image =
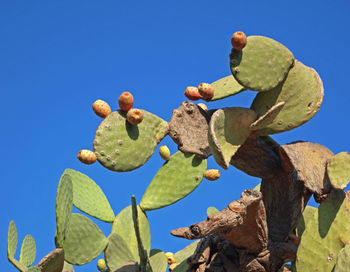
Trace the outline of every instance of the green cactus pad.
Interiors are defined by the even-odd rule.
[[[52,251],[48,254],[39,262],[37,266],[41,269],[42,272],[65,272],[61,270],[64,268],[64,250],[61,248],[56,248],[56,249]]]
[[[301,62],[295,61],[295,64],[290,71],[286,79],[282,83],[272,90],[257,94],[251,106],[252,109],[260,116],[265,115],[268,111],[281,102],[285,102],[283,107],[271,122],[264,129],[258,130],[260,135],[265,135],[277,133],[290,130],[303,124],[312,118],[318,111],[322,103],[324,93],[322,81],[315,70],[302,64]]]
[[[199,242],[199,240],[198,240],[194,242],[193,242],[183,249],[175,253],[174,255],[176,262],[176,263],[180,264],[172,271],[177,272],[186,272],[189,266],[187,262],[187,259],[192,256],[196,249]]]
[[[29,267],[30,266],[34,263],[36,255],[36,246],[34,238],[30,235],[28,235],[30,234],[26,235],[22,243],[20,254],[19,262],[25,266]]]
[[[225,169],[227,169],[231,159],[238,149],[245,141],[251,133],[249,126],[256,120],[257,116],[255,112],[249,109],[234,107],[232,108],[226,108],[218,110],[213,114],[209,125],[209,143],[211,152],[213,155],[216,162]]]
[[[64,266],[62,272],[74,272],[74,269],[72,265],[66,262],[64,262]]]
[[[137,238],[135,232],[133,219],[132,214],[132,206],[128,206],[121,211],[116,217],[114,221],[112,226],[111,233],[115,233],[122,237],[125,242],[128,246],[129,249],[135,261],[139,261],[139,252]],[[137,206],[138,214],[138,221],[140,233],[141,238],[144,249],[149,253],[150,249],[151,239],[148,219],[143,211]]]
[[[167,262],[167,258],[164,252],[160,250],[152,249],[150,253],[150,257],[149,259],[151,267],[153,272],[165,272],[167,268],[168,263]]]
[[[16,259],[12,258],[8,258],[9,262],[11,262],[19,271],[23,272],[27,271],[28,268],[24,265],[20,263]]]
[[[115,218],[114,213],[106,197],[101,189],[94,181],[84,174],[80,172],[76,171],[72,169],[66,169],[64,173],[70,175],[73,185],[73,203],[77,208],[86,213],[96,218],[106,222],[113,222]]]
[[[116,233],[111,233],[109,237],[108,238],[108,245],[105,250],[105,256],[106,264],[111,271],[126,263],[131,260],[134,260],[135,258],[131,251],[130,252],[129,247],[127,243],[121,236]]]
[[[333,157],[328,163],[327,166],[327,173],[331,183],[334,188],[344,190],[348,184],[350,179],[350,153],[346,152],[341,152]]]
[[[141,166],[150,158],[159,142],[168,132],[168,123],[162,119],[153,114],[143,110],[141,110],[143,114],[143,121],[139,124],[135,126],[129,124],[126,120],[126,113],[121,111],[112,112],[105,118],[97,129],[93,146],[98,160],[102,165],[110,170],[119,172],[130,171]]]
[[[350,272],[350,245],[347,245],[339,252],[335,267],[334,272]]]
[[[300,237],[301,237],[306,227],[309,223],[309,222],[313,222],[313,219],[317,211],[317,208],[310,206],[306,206],[298,222],[297,229],[297,236]]]
[[[73,186],[71,178],[69,175],[64,173],[61,177],[59,183],[57,191],[56,200],[56,240],[55,238],[56,243],[56,247],[62,247],[65,238],[65,234],[67,229],[72,212],[73,202]]]
[[[207,210],[207,216],[209,216],[218,212],[220,211],[216,208],[214,207],[208,207]]]
[[[232,49],[230,56],[230,63],[231,71],[236,80],[247,89],[253,90],[261,92],[268,91],[277,86],[281,82],[283,81],[294,61],[293,54],[282,44],[272,39],[261,36],[249,36],[247,39],[247,45],[241,50]]]
[[[8,258],[14,258],[15,252],[16,254],[17,244],[17,229],[15,224],[12,220],[9,224],[8,230],[7,243],[7,252]]]
[[[91,261],[100,255],[102,251],[106,248],[108,240],[107,239],[99,228],[88,218],[83,215],[73,213],[70,220],[66,234],[65,240],[63,246],[64,251],[65,255],[65,260],[72,264],[78,265],[82,265],[87,263]]]
[[[263,129],[267,127],[267,125],[271,124],[278,114],[282,109],[285,104],[285,102],[283,101],[275,105],[270,108],[265,114],[261,116],[254,122],[250,125],[250,129],[253,130],[258,130]]]
[[[209,101],[213,101],[225,98],[229,96],[235,95],[247,89],[240,85],[232,75],[230,75],[216,81],[212,83],[211,84],[214,89],[214,95],[212,99]]]
[[[177,152],[172,155],[169,161],[160,168],[147,188],[141,200],[140,206],[143,211],[158,209],[173,204],[191,193],[201,182],[207,166],[206,160],[201,159],[192,154],[185,154],[181,152]]]
[[[42,270],[39,270],[41,269],[35,266],[32,266],[34,267],[30,267],[27,271],[26,269],[26,272],[42,272]]]
[[[297,253],[296,266],[296,271],[332,271],[340,251],[344,246],[346,244],[350,242],[350,194],[347,194],[340,190],[333,190],[329,195],[325,201],[321,203],[313,217],[310,220],[302,234]]]

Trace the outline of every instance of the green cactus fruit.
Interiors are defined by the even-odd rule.
[[[72,265],[66,262],[64,262],[64,266],[62,272],[74,272],[74,269]]]
[[[339,252],[335,267],[334,272],[350,272],[350,244],[348,244]]]
[[[282,82],[293,64],[294,60],[293,54],[282,44],[272,39],[261,36],[249,36],[247,39],[247,44],[242,51],[232,49],[230,56],[230,65],[231,71],[236,80],[247,89],[262,92],[270,90]]]
[[[331,183],[334,188],[344,190],[348,184],[350,179],[350,153],[348,152],[341,152],[336,155],[328,162],[327,167],[327,173]]]
[[[167,268],[168,262],[167,263],[167,258],[164,252],[160,250],[156,249],[152,249],[150,253],[150,257],[149,259],[151,267],[153,272],[165,272]]]
[[[236,107],[226,108],[218,110],[213,114],[209,125],[209,134],[208,134],[211,153],[212,153],[216,162],[225,169],[227,169],[231,159],[238,149],[245,141],[251,133],[249,126],[256,120],[257,116],[255,112],[249,109]]]
[[[88,218],[83,215],[73,213],[70,220],[66,234],[65,240],[63,246],[64,251],[65,255],[65,260],[72,264],[77,265],[82,265],[87,263],[91,261],[101,254],[102,251],[106,248],[108,240],[107,239],[99,228]]]
[[[250,129],[253,130],[260,130],[265,128],[270,124],[271,124],[278,114],[282,109],[285,104],[285,102],[283,101],[275,105],[270,108],[265,114],[261,116],[254,122],[250,125]]]
[[[73,184],[73,203],[77,208],[93,217],[106,222],[113,222],[115,218],[114,213],[105,195],[101,189],[94,181],[84,174],[78,171],[71,169],[66,169],[64,173],[70,176]]]
[[[97,263],[97,269],[102,272],[104,272],[106,267],[106,263],[104,259],[99,259]]]
[[[162,119],[153,114],[143,110],[140,111],[143,113],[143,120],[139,125],[135,126],[129,124],[126,119],[126,113],[122,111],[113,112],[105,118],[97,129],[93,146],[99,162],[105,167],[110,170],[119,172],[130,171],[141,166],[150,158],[159,142],[168,132],[168,123]]]
[[[41,269],[35,266],[32,266],[34,267],[30,267],[27,271],[26,269],[26,272],[42,272],[42,270],[39,270]]]
[[[36,255],[36,246],[34,238],[30,235],[28,235],[30,234],[26,235],[22,243],[20,254],[19,262],[25,266],[29,267],[30,266],[34,263]]]
[[[160,156],[166,161],[168,161],[169,160],[171,155],[170,152],[169,148],[165,145],[161,145],[163,146],[160,146],[159,151]]]
[[[295,61],[295,64],[289,72],[287,78],[273,90],[257,94],[251,106],[251,107],[259,116],[263,116],[275,106],[282,102],[286,102],[283,107],[274,118],[271,123],[264,128],[258,131],[260,135],[265,135],[277,133],[290,130],[303,124],[312,118],[318,111],[322,103],[324,93],[322,81],[315,70],[302,64],[301,62]]]
[[[37,267],[39,267],[40,268],[42,272],[63,272],[65,265],[64,258],[65,258],[64,254],[64,250],[61,248],[56,248],[56,249],[52,251],[48,254],[38,263]],[[75,270],[68,270],[70,272]]]
[[[247,89],[240,85],[232,75],[230,75],[216,81],[212,83],[211,84],[214,89],[214,94],[213,98],[209,101],[213,101],[225,98],[231,96],[235,95]]]
[[[340,251],[344,246],[350,242],[350,193],[347,194],[340,190],[332,190],[326,200],[321,203],[314,215],[306,225],[301,237],[297,252],[296,267],[296,271],[332,271]]]
[[[186,272],[189,266],[187,262],[187,259],[192,256],[196,249],[199,242],[199,240],[198,240],[194,242],[193,242],[183,249],[175,253],[175,259],[177,264],[178,264],[174,270],[172,271],[177,272]]]
[[[7,243],[7,252],[8,258],[14,258],[15,252],[16,254],[17,244],[17,239],[18,241],[17,234],[17,229],[15,224],[12,220],[9,224],[8,230]]]
[[[111,233],[108,238],[108,245],[105,250],[105,258],[107,266],[109,269],[111,271],[126,263],[131,260],[135,259],[134,255],[131,252],[127,243],[121,236],[116,233]]]
[[[135,232],[132,211],[132,206],[128,206],[121,211],[116,217],[114,221],[112,226],[111,233],[115,233],[122,237],[125,242],[128,246],[128,248],[133,256],[132,260],[139,261],[140,259],[139,255],[139,251],[137,239]],[[141,238],[143,247],[149,255],[151,240],[149,224],[148,220],[144,212],[137,206],[138,214],[138,221],[140,233]]]
[[[73,202],[73,186],[71,178],[69,175],[64,173],[61,177],[59,183],[57,191],[56,200],[56,237],[55,241],[56,243],[56,247],[63,247],[63,243],[65,238],[65,234],[69,223],[72,212]]]
[[[214,207],[208,207],[207,210],[207,216],[213,215],[214,214],[220,211],[216,208]]]
[[[201,159],[192,154],[185,154],[179,151],[172,155],[169,161],[160,168],[148,187],[147,188],[141,200],[140,206],[143,211],[158,209],[173,204],[191,193],[201,182],[207,166],[206,160]]]

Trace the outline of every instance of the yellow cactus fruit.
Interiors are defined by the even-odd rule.
[[[206,171],[204,177],[208,180],[213,181],[218,179],[219,177],[220,179],[220,173],[218,169],[210,169]]]
[[[118,100],[119,106],[122,111],[129,111],[132,107],[134,103],[134,99],[131,93],[129,92],[123,92],[120,96]]]
[[[97,266],[98,270],[102,272],[105,271],[106,265],[105,260],[103,259],[99,259],[97,263]]]
[[[207,101],[210,101],[214,95],[214,89],[211,84],[207,83],[202,83],[198,85],[198,90],[203,99]]]
[[[137,109],[132,109],[127,112],[127,116],[126,117],[128,122],[132,125],[136,125],[142,122],[143,118],[143,114],[141,110]]]
[[[184,93],[187,98],[194,101],[195,100],[201,99],[202,98],[199,92],[197,87],[189,86],[188,86],[185,91],[185,93]]]
[[[239,31],[234,33],[231,39],[231,43],[235,50],[241,50],[246,46],[247,42],[247,38],[245,34],[243,32]]]
[[[85,150],[80,150],[77,156],[78,159],[83,163],[88,165],[92,164],[96,162],[97,158],[95,153],[89,150],[83,149]]]
[[[172,264],[176,262],[174,254],[172,252],[169,252],[165,253],[165,254],[167,258],[168,264]]]
[[[96,100],[92,105],[94,113],[100,117],[105,118],[111,113],[111,109],[107,102],[106,102],[102,100]]]
[[[171,264],[170,265],[168,269],[169,269],[169,271],[175,270],[174,269],[179,265],[177,263],[173,263]]]
[[[169,148],[165,145],[161,145],[163,146],[160,146],[159,151],[160,156],[166,161],[168,161],[170,158],[170,152]]]
[[[197,106],[199,106],[202,110],[207,111],[208,110],[207,106],[203,103],[198,103]]]

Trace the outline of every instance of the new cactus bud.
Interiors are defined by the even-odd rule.
[[[94,113],[100,117],[105,118],[111,113],[111,109],[107,102],[106,102],[102,100],[96,100],[92,105]]]
[[[245,34],[243,32],[239,31],[234,33],[231,39],[231,43],[235,50],[241,50],[246,46],[247,42],[247,38]]]
[[[174,254],[171,252],[166,252],[165,254],[167,258],[168,264],[172,264],[176,262]]]
[[[129,111],[132,107],[134,103],[134,99],[131,93],[129,92],[123,92],[120,96],[118,100],[119,106],[122,111]]]
[[[99,259],[97,263],[97,266],[98,270],[102,272],[105,271],[106,264],[104,259]]]
[[[174,269],[179,265],[177,263],[173,263],[171,264],[170,265],[168,269],[169,269],[169,271],[175,270]]]
[[[187,98],[191,100],[197,100],[202,98],[202,97],[199,92],[198,88],[192,86],[188,86],[186,89],[185,93],[184,93]]]
[[[198,103],[197,106],[199,106],[202,110],[207,111],[208,110],[207,106],[203,103]]]
[[[214,89],[211,84],[206,83],[202,83],[198,85],[198,90],[203,99],[210,101],[214,95]]]
[[[213,181],[218,179],[219,177],[220,179],[220,173],[218,169],[210,169],[205,172],[204,177],[208,180]]]
[[[159,153],[162,158],[166,161],[168,161],[170,158],[170,152],[169,148],[165,145],[161,146],[159,149]]]
[[[92,164],[96,162],[97,158],[95,153],[89,150],[83,149],[85,150],[80,150],[77,156],[78,159],[83,163],[88,165]]]
[[[129,110],[126,117],[128,122],[132,125],[136,125],[142,122],[143,118],[143,114],[141,110],[137,109],[132,109],[130,110]]]

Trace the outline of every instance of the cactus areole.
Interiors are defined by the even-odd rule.
[[[120,110],[111,111],[107,103],[99,100],[94,103],[93,109],[97,115],[104,118],[97,130],[93,142],[94,152],[82,149],[77,158],[85,164],[91,164],[97,160],[106,169],[117,172],[133,171],[147,162],[162,139],[169,134],[179,151],[171,155],[169,148],[164,145],[158,149],[163,161],[138,203],[133,195],[131,204],[115,215],[105,195],[95,181],[75,170],[66,169],[59,182],[56,201],[56,230],[55,241],[57,249],[42,259],[37,266],[30,267],[35,259],[35,241],[30,235],[22,244],[19,261],[15,259],[17,246],[17,229],[14,221],[10,222],[7,241],[8,260],[20,271],[74,271],[72,265],[83,265],[94,260],[100,271],[119,271],[164,272],[168,269],[175,272],[234,272],[321,271],[326,272],[349,271],[350,217],[350,192],[343,191],[349,183],[350,155],[346,151],[335,155],[327,147],[314,143],[298,141],[281,146],[268,135],[291,130],[309,121],[318,111],[322,103],[324,90],[321,79],[314,69],[303,64],[282,44],[270,38],[259,36],[247,36],[242,32],[236,32],[231,39],[233,47],[230,56],[231,74],[210,84],[203,83],[197,87],[186,87],[185,96],[191,100],[205,99],[208,106],[185,101],[173,112],[169,122],[145,110],[132,109],[134,96],[128,92],[122,93],[118,100]],[[176,203],[196,189],[200,183],[218,179],[220,175],[219,169],[207,169],[207,160],[212,154],[219,168],[227,169],[233,166],[251,176],[261,178],[261,183],[254,189],[245,189],[238,200],[232,200],[222,211],[210,206],[202,222],[172,230],[171,235],[191,240],[200,239],[174,254],[151,247],[151,237],[147,213]],[[245,108],[233,106],[220,109],[210,109],[210,102],[238,94],[248,89],[258,91],[253,103]],[[73,204],[81,211],[102,221],[113,223],[111,233],[106,237],[96,224],[80,213],[72,213]],[[312,195],[320,204],[318,208],[306,205]],[[104,259],[93,260],[104,251]]]

